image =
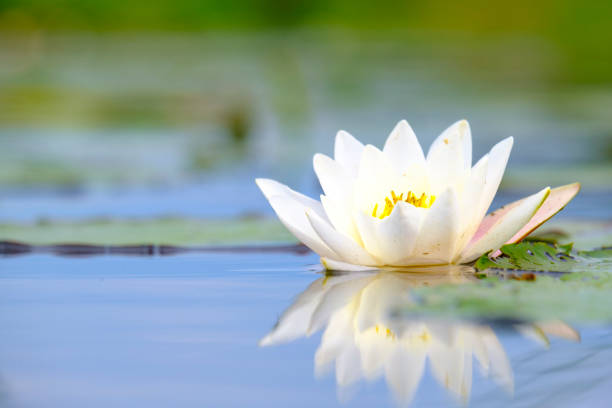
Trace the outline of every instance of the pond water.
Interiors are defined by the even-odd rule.
[[[415,406],[448,406],[470,401],[473,406],[606,406],[611,382],[612,328],[551,321],[528,325],[386,316],[393,306],[392,299],[402,299],[414,285],[450,279],[441,275],[363,274],[322,278],[316,255],[221,253],[162,257],[115,257],[73,258],[38,255],[4,258],[0,278],[0,315],[2,334],[0,353],[0,404],[5,407],[212,406],[339,406],[394,406],[412,401]],[[352,324],[371,328],[360,335],[354,334]],[[460,273],[451,278],[459,282],[465,278]]]

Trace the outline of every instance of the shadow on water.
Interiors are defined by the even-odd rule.
[[[396,401],[403,405],[410,403],[424,378],[427,364],[433,378],[458,400],[466,404],[470,400],[473,372],[473,359],[477,361],[483,375],[490,378],[510,396],[514,391],[514,376],[510,361],[502,344],[498,339],[496,332],[511,330],[548,347],[549,336],[580,342],[580,333],[564,322],[557,320],[526,322],[494,321],[488,324],[473,320],[465,321],[406,314],[405,310],[420,301],[412,292],[413,288],[465,284],[476,281],[473,268],[464,266],[444,266],[407,271],[385,271],[374,273],[356,273],[327,275],[311,283],[282,314],[275,326],[260,342],[260,346],[272,346],[309,336],[319,331],[323,332],[320,344],[314,355],[315,376],[319,377],[335,368],[335,376],[340,400],[349,400],[359,380],[371,381],[384,378]]]

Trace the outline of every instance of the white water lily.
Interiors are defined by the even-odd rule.
[[[474,360],[478,361],[483,375],[491,377],[508,392],[513,392],[514,384],[512,369],[503,347],[492,328],[483,324],[464,322],[450,322],[394,313],[413,304],[411,288],[444,284],[465,284],[474,278],[470,269],[463,271],[459,266],[444,266],[403,273],[385,271],[377,273],[355,273],[322,277],[311,284],[280,317],[273,330],[260,341],[261,347],[281,344],[323,330],[321,343],[315,354],[315,375],[322,375],[335,366],[335,374],[340,394],[349,386],[363,379],[369,381],[384,378],[398,401],[405,404],[411,401],[426,371],[425,366],[429,364],[432,376],[452,394],[465,402],[470,398]],[[579,340],[578,332],[558,320],[517,326],[519,332],[544,344],[548,344],[548,334],[572,340]]]
[[[502,179],[513,143],[512,137],[502,140],[473,166],[471,130],[467,121],[462,120],[449,127],[435,140],[425,155],[410,125],[404,120],[398,123],[389,136],[382,151],[371,145],[364,145],[346,132],[341,131],[336,135],[334,159],[322,154],[314,155],[314,170],[324,191],[320,203],[271,179],[256,179],[257,183],[283,224],[303,243],[319,255],[324,266],[329,269],[351,270],[368,269],[385,266],[405,266],[467,263],[511,240],[518,241],[561,209],[578,192],[579,184],[564,186],[549,206],[542,206],[545,201],[550,201],[551,189],[547,187],[484,218]]]

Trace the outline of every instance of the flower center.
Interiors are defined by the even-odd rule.
[[[398,196],[392,189],[390,197],[385,197],[385,205],[381,213],[378,212],[378,202],[375,206],[372,213],[372,216],[382,219],[390,215],[397,203],[401,201],[408,203],[421,208],[430,208],[434,203],[437,198],[433,195],[427,195],[423,193],[419,196],[415,195],[412,191],[408,191],[405,198],[403,192]]]

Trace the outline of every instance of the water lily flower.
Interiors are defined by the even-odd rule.
[[[425,367],[429,363],[431,375],[453,395],[466,403],[470,398],[474,360],[478,362],[483,374],[490,377],[509,393],[513,393],[514,383],[512,369],[507,356],[493,329],[488,325],[463,321],[448,321],[399,313],[418,301],[413,298],[412,288],[445,284],[465,284],[475,279],[468,268],[451,265],[425,268],[409,273],[386,271],[375,273],[360,272],[326,276],[316,280],[283,312],[274,328],[260,342],[261,347],[285,343],[324,330],[314,359],[315,375],[323,376],[334,367],[340,397],[349,386],[361,380],[372,381],[384,377],[397,401],[406,404],[412,399],[426,371]],[[517,331],[547,347],[549,335],[577,341],[580,334],[560,320],[518,324]]]
[[[319,202],[271,179],[256,179],[257,183],[281,221],[298,239],[321,257],[321,262],[327,269],[354,270],[406,266],[468,263],[506,243],[519,241],[565,206],[580,190],[577,183],[553,189],[547,188],[485,216],[501,181],[513,143],[512,137],[502,140],[472,166],[472,140],[469,123],[464,120],[456,122],[437,137],[425,155],[410,125],[402,119],[391,132],[382,150],[370,145],[365,146],[344,130],[337,133],[333,159],[323,154],[314,154],[314,169],[324,192]]]

